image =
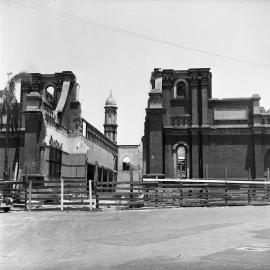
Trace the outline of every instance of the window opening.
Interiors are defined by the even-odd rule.
[[[128,171],[130,168],[130,161],[129,157],[125,157],[123,160],[122,164],[123,166],[123,171]]]
[[[176,98],[181,98],[186,99],[186,86],[184,82],[179,82],[176,87]]]

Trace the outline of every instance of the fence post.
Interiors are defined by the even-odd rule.
[[[228,173],[228,169],[229,168],[225,167],[225,178],[224,176],[225,181],[224,194],[225,192],[224,197],[225,197],[224,200],[226,205],[227,203],[227,183]]]
[[[268,167],[267,169],[267,181],[269,181],[270,179],[270,169]]]
[[[206,204],[207,206],[209,201],[208,196],[208,183],[206,186]]]
[[[31,211],[31,207],[32,193],[32,178],[31,180],[30,178],[29,185],[28,192],[29,190],[28,199],[28,211]]]
[[[115,174],[112,170],[112,181],[113,185],[112,183],[111,187],[112,188],[111,191],[114,192],[116,191],[116,184],[114,183],[115,181]]]
[[[21,177],[22,171],[20,168],[18,171],[18,174],[17,181],[21,181]],[[16,184],[15,187],[15,189],[18,189],[19,188],[19,184]]]
[[[98,174],[98,162],[95,162],[95,166],[94,177],[94,190],[96,197],[96,209],[99,209],[99,193],[98,193],[99,191],[97,190]]]
[[[227,181],[225,181],[225,205],[227,205],[228,198],[227,194],[228,196],[227,187]]]
[[[62,177],[61,178],[61,211],[63,211],[63,209],[64,201],[63,203],[64,197],[64,181]]]
[[[133,167],[131,163],[129,171],[130,177],[130,202],[133,201]]]
[[[158,181],[155,189],[155,206],[157,209],[158,205],[158,187],[159,183]]]
[[[17,180],[18,165],[18,162],[16,162],[15,168],[13,181],[16,182]],[[16,189],[16,185],[15,183],[12,187],[12,189]]]
[[[93,181],[89,180],[89,201],[90,211],[92,211],[92,182]]]
[[[106,181],[107,183],[106,188],[106,192],[110,192],[109,186],[110,187],[109,183],[110,171],[111,170],[107,169],[107,174]]]
[[[248,204],[250,204],[251,200],[251,196],[250,185],[248,185]]]
[[[101,192],[104,192],[104,178],[103,180],[104,176],[104,168],[105,167],[101,166],[101,188],[102,186]]]
[[[26,165],[25,167],[25,177],[24,181],[25,195],[25,210],[27,210],[27,199],[28,193],[27,195],[28,181],[28,169]]]
[[[252,179],[251,178],[251,171],[249,167],[248,169],[248,180]]]
[[[183,192],[182,188],[183,188],[182,186],[182,182],[180,182],[180,207],[184,206],[183,205]]]

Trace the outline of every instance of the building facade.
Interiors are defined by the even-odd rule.
[[[233,178],[248,178],[256,179],[265,177],[267,170],[270,166],[270,109],[266,112],[264,108],[260,107],[260,97],[256,93],[252,97],[242,98],[232,98],[220,99],[212,98],[212,75],[209,68],[197,68],[199,69],[180,70],[164,69],[166,70],[155,69],[151,76],[151,86],[145,120],[143,143],[143,161],[146,174],[161,174],[168,178],[222,178],[226,177]]]
[[[106,123],[106,135],[99,131],[82,117],[81,106],[79,99],[79,85],[74,74],[68,70],[60,73],[48,74],[33,73],[29,75],[32,81],[31,85],[23,81],[21,82],[20,107],[17,130],[10,133],[9,147],[9,166],[12,179],[16,165],[24,173],[43,175],[45,179],[54,180],[58,180],[62,177],[84,178],[93,179],[94,175],[95,167],[98,167],[98,176],[100,181],[112,181],[117,176],[117,159],[118,151],[116,141],[117,128],[116,119],[117,109],[116,104],[110,104],[112,97],[107,98],[105,109]],[[5,126],[0,132],[0,156],[4,157],[4,153],[6,145],[5,140]],[[0,159],[0,175],[3,176],[4,166],[4,159]],[[107,127],[113,130],[107,132]]]

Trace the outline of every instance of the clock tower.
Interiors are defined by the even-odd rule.
[[[118,128],[117,121],[117,111],[118,107],[117,107],[115,98],[113,97],[111,92],[110,91],[110,96],[106,99],[105,106],[105,117],[104,130],[104,134],[112,141],[116,143],[117,141],[117,126]]]

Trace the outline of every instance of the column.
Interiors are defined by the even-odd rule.
[[[192,127],[198,127],[198,87],[197,80],[192,80],[191,83],[191,89],[192,107]]]
[[[207,126],[208,124],[208,80],[207,78],[203,78],[201,83],[202,89],[202,107],[202,126]]]

